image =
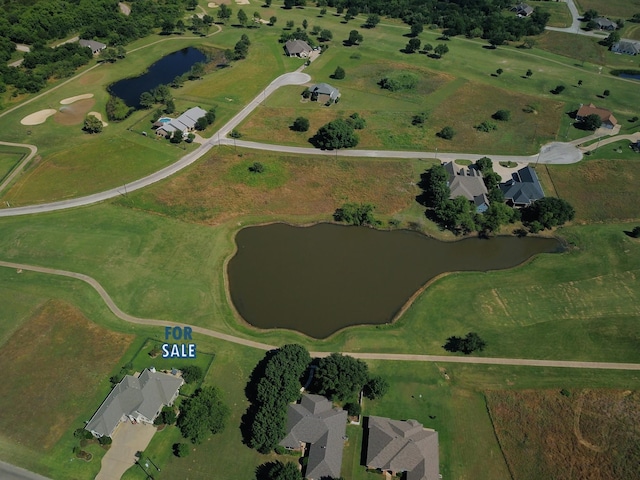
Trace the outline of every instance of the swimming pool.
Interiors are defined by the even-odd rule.
[[[162,117],[158,119],[158,122],[163,123],[167,123],[171,121],[172,119],[168,117]]]

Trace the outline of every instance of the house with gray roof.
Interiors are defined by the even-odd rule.
[[[126,375],[113,389],[85,427],[89,431],[96,437],[111,436],[120,422],[125,421],[140,422],[152,424],[164,406],[171,406],[178,395],[180,387],[184,384],[184,380],[178,376],[157,372],[153,369],[145,369],[138,377]]]
[[[594,19],[594,21],[600,30],[612,31],[617,29],[617,23],[605,17],[598,17]]]
[[[476,167],[461,167],[451,161],[442,163],[449,176],[448,185],[450,189],[450,199],[454,199],[460,196],[464,197],[475,205],[477,213],[484,213],[489,207],[488,191],[484,183],[481,172]]]
[[[304,477],[310,480],[317,480],[327,477],[340,478],[343,451],[346,435],[347,411],[334,408],[330,400],[320,395],[304,394],[300,403],[289,405],[287,413],[287,435],[279,444],[284,447],[293,450],[300,449],[306,444],[309,453]]]
[[[512,11],[515,11],[517,16],[523,17],[527,17],[531,15],[534,11],[533,7],[532,7],[525,3],[520,3],[518,4],[512,8]]]
[[[340,93],[338,89],[326,83],[321,83],[313,85],[308,89],[311,93],[311,100],[325,103],[329,101],[336,101],[339,96],[340,98]]]
[[[165,136],[179,130],[183,132],[183,136],[186,136],[190,132],[194,130],[197,122],[200,118],[205,116],[207,112],[203,109],[199,107],[193,107],[185,112],[176,119],[170,119],[167,122],[157,121],[154,125],[157,135]]]
[[[633,40],[627,39],[621,39],[620,41],[613,44],[611,48],[612,52],[620,54],[635,55],[633,56],[640,54],[640,41]]]
[[[406,472],[406,480],[436,480],[440,479],[439,470],[439,458],[438,435],[435,430],[424,428],[422,424],[415,420],[400,421],[384,417],[370,416],[368,420],[368,434],[366,458],[367,468],[376,469],[395,475],[402,472]]]
[[[545,196],[541,185],[534,169],[529,166],[527,166],[514,173],[509,181],[500,185],[500,187],[508,204],[515,207],[525,207]]]
[[[306,42],[302,40],[297,39],[293,40],[288,40],[285,44],[285,51],[289,57],[299,57],[304,58],[308,57],[312,50],[312,47]]]
[[[107,45],[97,41],[91,40],[80,39],[78,42],[80,46],[86,47],[90,48],[93,54],[94,55],[95,55],[99,54],[102,50],[106,49]]]

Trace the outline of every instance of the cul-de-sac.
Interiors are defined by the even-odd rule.
[[[11,0],[0,0],[0,371],[0,478],[12,480],[640,480],[640,0]]]

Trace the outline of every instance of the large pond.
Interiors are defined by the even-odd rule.
[[[160,85],[170,83],[178,76],[188,72],[195,63],[207,61],[207,56],[201,51],[193,47],[189,47],[169,54],[150,66],[148,70],[141,76],[124,79],[110,85],[109,89],[110,93],[124,100],[127,105],[136,108],[140,106],[139,100],[142,93],[147,92]]]
[[[238,312],[248,323],[261,328],[284,328],[296,330],[315,338],[324,338],[344,327],[361,324],[382,324],[391,321],[409,299],[429,280],[445,272],[460,271],[484,271],[514,267],[539,253],[560,251],[562,247],[557,240],[533,237],[498,237],[487,240],[472,238],[454,242],[442,242],[411,231],[380,231],[368,228],[321,224],[310,227],[296,227],[282,223],[241,229],[236,236],[237,254],[228,262],[228,277],[231,298]],[[464,292],[460,292],[460,300],[465,301]]]

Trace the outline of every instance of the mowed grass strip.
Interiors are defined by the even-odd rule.
[[[0,367],[4,373],[0,393],[0,430],[15,441],[41,452],[49,451],[72,425],[78,414],[90,408],[89,402],[95,397],[99,380],[108,374],[132,341],[132,336],[112,332],[88,321],[78,309],[62,301],[48,301],[6,342],[1,351]]]
[[[118,200],[116,204],[150,211],[186,220],[215,224],[241,215],[271,215],[279,217],[314,215],[329,215],[345,202],[362,202],[373,203],[381,214],[393,213],[409,207],[418,191],[415,182],[412,162],[400,160],[365,160],[271,154],[241,149],[241,159],[229,148],[216,150],[213,156],[182,174],[158,185]],[[260,162],[265,168],[264,173],[251,173],[248,168],[255,162]]]
[[[572,166],[549,166],[547,170],[558,195],[573,205],[576,211],[576,220],[582,222],[599,222],[616,220],[632,220],[640,218],[640,195],[636,187],[640,179],[640,173],[638,169],[640,154],[633,153],[628,147],[628,141],[617,142],[623,148],[622,153],[618,154],[618,145],[606,145],[597,150],[594,155],[610,154],[614,156],[634,156],[638,158],[629,160],[619,159],[608,159],[584,161]]]
[[[555,478],[589,480],[610,480],[626,478],[637,478],[637,467],[640,463],[640,453],[637,448],[640,437],[640,432],[636,427],[640,421],[640,393],[636,390],[563,390],[565,396],[558,390],[487,391],[485,395],[496,433],[513,477],[522,480],[535,480],[543,478]]]

